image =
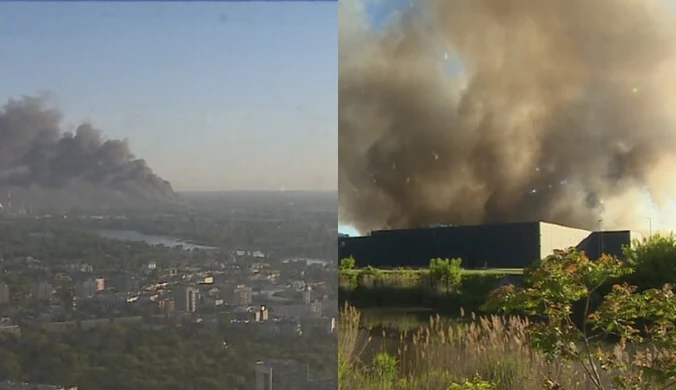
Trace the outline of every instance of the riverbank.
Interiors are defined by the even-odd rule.
[[[592,389],[591,380],[581,366],[559,360],[547,361],[544,356],[531,349],[526,343],[528,322],[519,318],[475,317],[469,313],[463,326],[449,326],[437,317],[416,331],[407,331],[391,334],[384,331],[381,338],[375,337],[364,327],[362,314],[354,307],[344,306],[341,310],[339,321],[339,390],[358,389],[370,390],[393,389],[429,390],[468,389],[495,390],[542,390],[548,381],[557,383],[564,389]],[[610,374],[602,373],[602,380],[610,389],[612,381]],[[466,382],[472,382],[475,386],[462,386]],[[629,356],[624,357],[631,364]]]
[[[395,307],[426,308],[436,313],[454,316],[458,316],[462,308],[467,312],[479,312],[489,293],[501,284],[520,284],[523,278],[523,269],[463,270],[459,288],[452,291],[445,289],[444,285],[434,281],[428,270],[382,270],[352,269],[340,271],[339,299],[341,305],[347,303],[361,309],[377,307]]]
[[[100,236],[104,238],[121,241],[144,242],[150,245],[163,245],[172,248],[181,247],[186,250],[191,250],[195,249],[202,250],[217,250],[218,248],[211,246],[203,245],[190,241],[164,236],[145,234],[137,231],[112,229],[96,229],[95,232]]]

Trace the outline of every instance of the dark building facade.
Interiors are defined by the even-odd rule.
[[[600,257],[602,253],[624,258],[623,252],[623,248],[633,242],[633,240],[641,238],[639,234],[631,231],[604,231],[602,232],[593,232],[576,246],[578,251],[584,251],[587,256],[595,259]]]
[[[466,226],[448,226],[414,229],[383,231],[373,231],[370,236],[358,237],[339,237],[339,253],[341,259],[350,256],[354,257],[358,267],[373,266],[379,268],[393,268],[402,266],[414,268],[428,267],[432,258],[463,258],[463,267],[468,269],[489,268],[524,268],[532,265],[534,261],[544,258],[555,250],[573,247],[583,250],[591,257],[598,257],[600,252],[621,256],[622,246],[630,243],[635,234],[627,231],[611,232],[594,232],[543,222]]]

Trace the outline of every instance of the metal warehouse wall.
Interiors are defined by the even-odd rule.
[[[632,238],[637,236],[630,231],[606,231],[602,232],[594,232],[577,246],[578,251],[584,251],[589,258],[596,259],[603,253],[615,256],[619,258],[624,258],[622,251],[623,246],[627,245],[631,245]]]
[[[540,260],[552,254],[556,250],[561,250],[575,247],[593,233],[591,231],[583,230],[545,222],[540,222],[540,232],[541,236],[540,243]]]
[[[540,257],[540,223],[535,222],[515,224],[448,227],[373,232],[371,236],[363,237],[340,238],[340,259],[353,255],[359,268],[371,265],[375,267],[388,268],[403,266],[419,268],[427,267],[432,258],[452,258],[459,257],[463,259],[463,267],[468,268],[520,268],[529,266]]]
[[[371,244],[370,237],[339,237],[339,260],[352,256],[356,259],[359,255],[359,257],[364,257],[364,254],[369,252]]]
[[[575,247],[580,251],[584,251],[591,258],[599,258],[601,252],[623,258],[622,247],[631,244],[633,239],[640,239],[642,235],[628,231],[593,232],[542,222],[513,224],[431,228],[373,232],[371,236],[361,237],[339,237],[339,259],[354,256],[358,267],[372,266],[382,268],[393,268],[401,266],[417,268],[428,267],[431,258],[450,258],[459,257],[463,259],[463,268],[520,268],[529,266],[536,260],[550,255],[554,250]]]

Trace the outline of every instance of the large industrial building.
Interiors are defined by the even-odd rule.
[[[511,224],[464,226],[443,226],[415,229],[376,231],[367,236],[359,237],[339,237],[340,259],[353,256],[358,267],[373,266],[379,268],[389,268],[402,267],[421,268],[429,266],[430,260],[434,258],[461,258],[466,269],[492,268],[522,268],[531,266],[533,262],[552,254],[554,250],[574,247],[584,252],[591,258],[598,258],[602,252],[621,257],[623,246],[630,245],[633,240],[640,237],[637,233],[629,231],[609,231],[595,232],[567,227],[545,222],[528,222]]]

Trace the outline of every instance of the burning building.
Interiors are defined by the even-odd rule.
[[[522,268],[530,266],[536,261],[552,254],[554,250],[573,247],[585,252],[590,258],[597,258],[603,253],[622,257],[622,248],[638,237],[637,233],[629,231],[591,231],[573,228],[540,221],[523,223],[465,226],[437,226],[428,228],[374,231],[369,236],[359,237],[339,237],[339,258],[354,257],[357,267],[372,266],[382,268],[406,267],[419,268],[428,267],[431,259],[438,258],[462,258],[463,267],[469,269],[494,268]]]

